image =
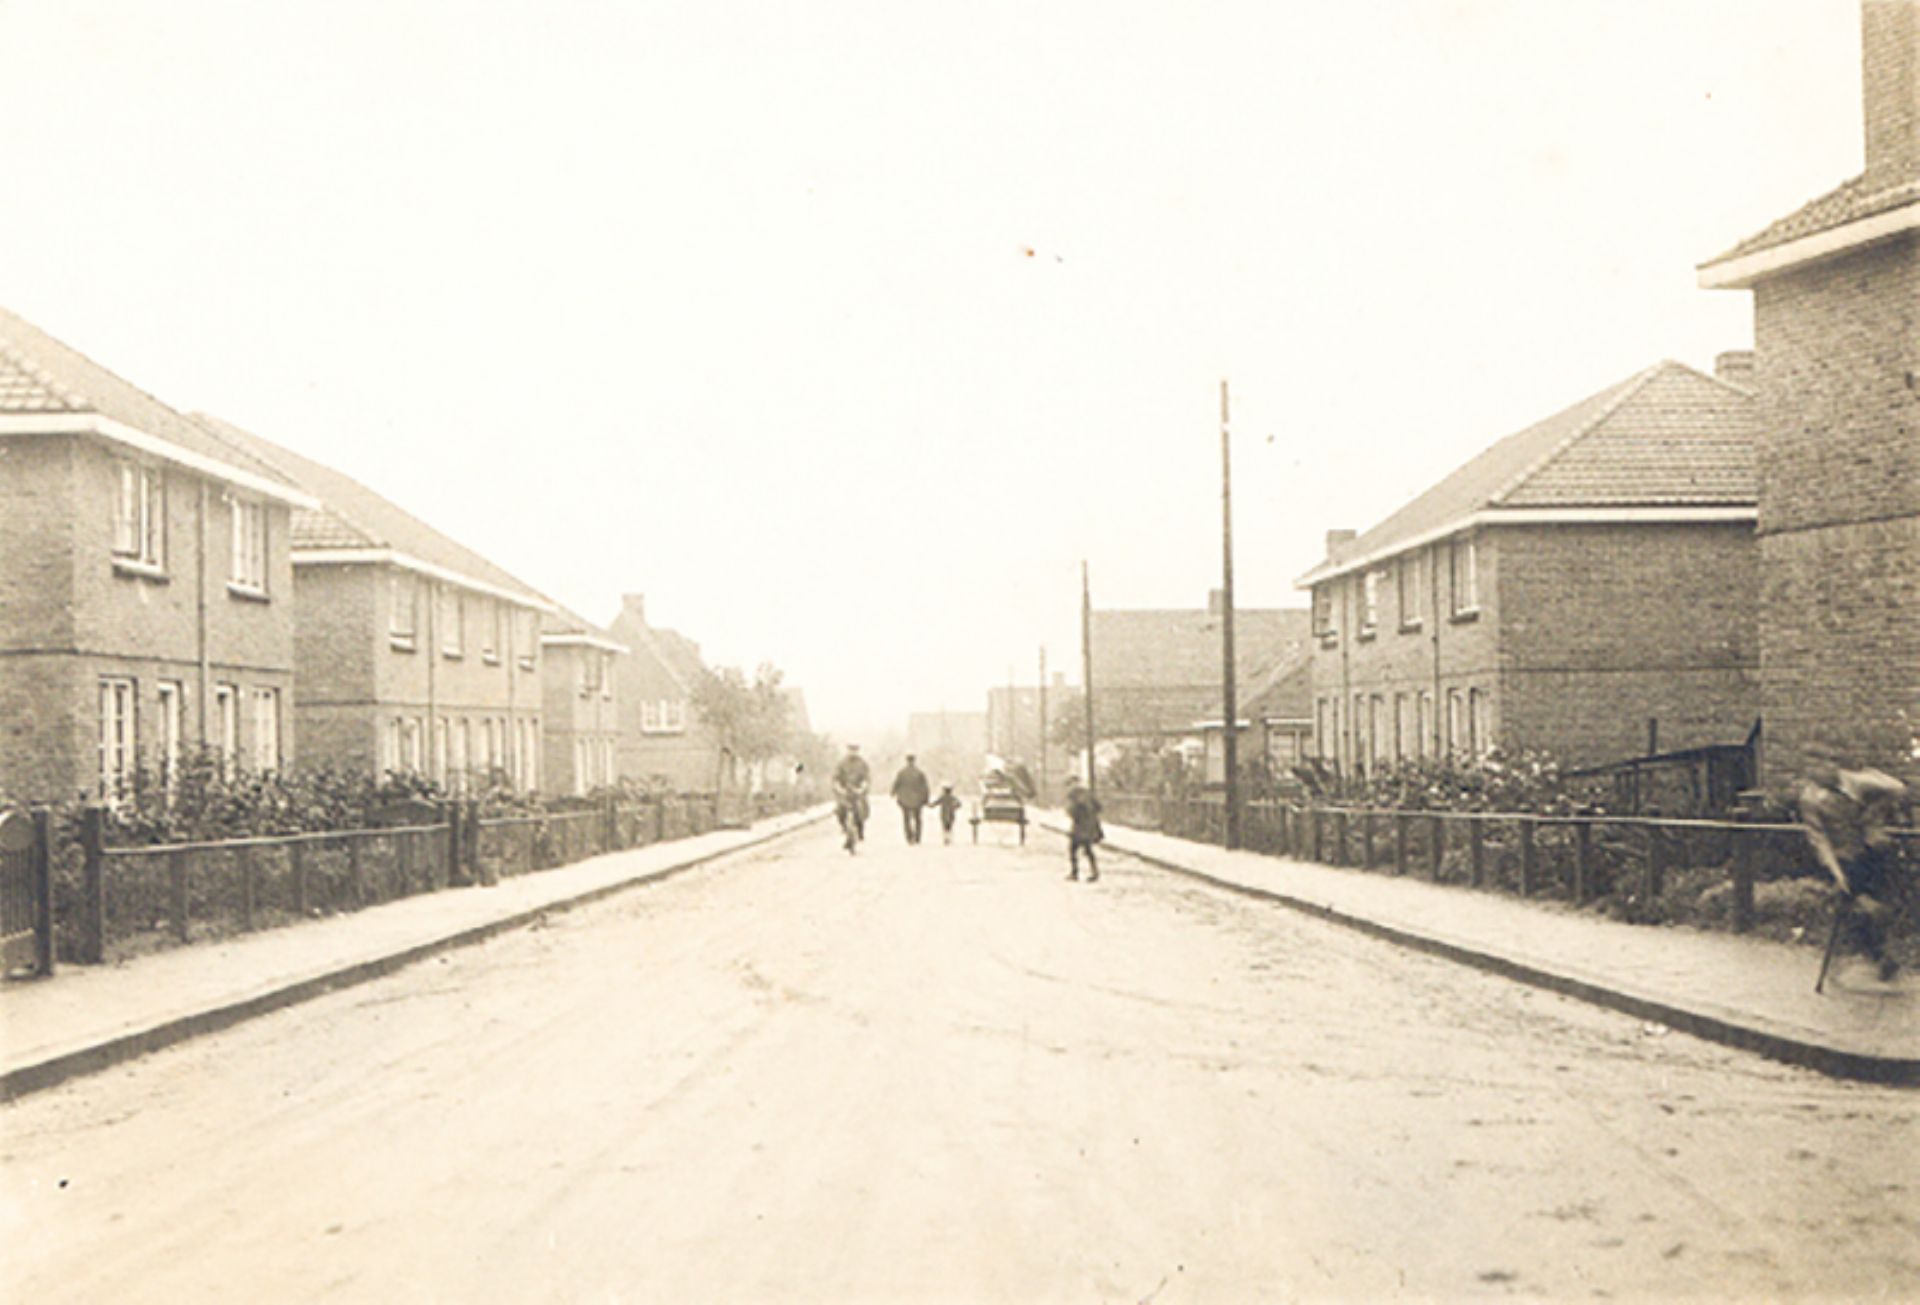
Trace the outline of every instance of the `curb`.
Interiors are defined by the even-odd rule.
[[[738,844],[695,856],[665,867],[450,933],[388,954],[363,960],[125,1033],[0,1074],[1,1104],[193,1038],[223,1030],[249,1019],[379,978],[443,952],[482,942],[506,932],[530,926],[546,916],[588,905],[633,888],[655,885],[716,860],[768,844],[825,819],[828,813],[817,813]]]
[[[1920,1059],[1854,1052],[1714,1014],[1675,1005],[1431,935],[1383,923],[1273,890],[1242,884],[1111,842],[1116,851],[1155,867],[1233,893],[1277,904],[1379,939],[1646,1020],[1652,1020],[1697,1037],[1840,1078],[1898,1087],[1920,1087]],[[1044,820],[1035,822],[1057,834],[1065,831]]]

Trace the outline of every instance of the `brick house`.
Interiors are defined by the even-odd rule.
[[[273,770],[293,760],[298,734],[288,710],[294,687],[294,586],[289,557],[290,512],[311,500],[271,467],[210,437],[188,418],[7,311],[0,310],[0,661],[0,795],[35,801],[116,793],[142,768],[164,778],[188,747],[202,743],[258,769]]]
[[[725,760],[719,739],[698,718],[693,695],[707,669],[696,643],[671,630],[651,626],[646,618],[643,594],[623,595],[621,611],[606,629],[612,639],[630,651],[616,661],[616,700],[619,706],[618,773],[623,778],[639,781],[661,781],[683,792],[715,792]]]
[[[1312,754],[1312,651],[1304,646],[1274,666],[1254,683],[1237,685],[1237,714],[1241,720],[1235,752],[1238,768],[1273,782],[1284,781],[1294,767]],[[1226,772],[1223,721],[1217,712],[1202,724],[1204,731],[1203,777],[1207,784],[1224,784]]]
[[[1702,286],[1753,290],[1756,375],[1762,430],[1759,443],[1760,699],[1765,725],[1760,780],[1772,785],[1802,772],[1807,743],[1823,742],[1920,785],[1920,5],[1911,0],[1869,0],[1861,6],[1865,167],[1861,173],[1702,266]]]
[[[1399,759],[1482,754],[1491,748],[1544,750],[1569,765],[1595,765],[1656,751],[1744,742],[1757,714],[1754,398],[1737,384],[1664,361],[1499,442],[1365,533],[1330,532],[1328,557],[1297,582],[1312,592],[1315,643],[1311,678],[1316,751],[1349,774]],[[1746,356],[1729,354],[1722,368],[1737,372]]]
[[[1155,737],[1198,740],[1205,721],[1220,723],[1223,700],[1222,593],[1214,590],[1205,609],[1095,609],[1090,616],[1091,663],[1097,729],[1101,739]],[[1282,667],[1296,663],[1309,647],[1309,612],[1305,609],[1235,609],[1235,681],[1242,705]]]
[[[629,649],[575,613],[560,609],[545,616],[540,641],[542,651],[544,784],[551,792],[585,795],[617,781],[620,726],[617,695],[618,665]]]
[[[317,502],[292,514],[292,551],[297,617],[294,630],[295,706],[306,761],[365,771],[418,773],[459,791],[486,777],[525,789],[545,788],[542,773],[544,693],[539,619],[556,609],[550,601],[500,568],[338,471],[215,418],[195,419],[212,435],[278,469]]]

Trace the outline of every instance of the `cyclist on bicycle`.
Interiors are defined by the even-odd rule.
[[[846,836],[845,848],[851,853],[864,833],[864,825],[868,814],[867,797],[871,779],[870,769],[865,759],[860,756],[858,743],[848,743],[846,754],[835,769],[832,782],[836,797],[836,815]]]

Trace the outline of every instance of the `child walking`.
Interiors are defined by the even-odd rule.
[[[1069,840],[1070,868],[1069,880],[1079,880],[1079,860],[1081,852],[1085,851],[1088,867],[1087,882],[1092,883],[1100,879],[1094,848],[1104,837],[1099,815],[1101,806],[1097,798],[1079,781],[1074,781],[1068,792],[1066,809],[1070,822]]]

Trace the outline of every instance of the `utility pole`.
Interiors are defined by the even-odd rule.
[[[1046,776],[1048,749],[1048,722],[1046,706],[1047,682],[1046,649],[1041,644],[1038,654],[1038,681],[1037,704],[1038,728],[1038,760],[1035,778],[1040,800],[1044,802],[1046,790]]]
[[[1083,695],[1084,701],[1087,785],[1090,795],[1096,791],[1095,736],[1094,720],[1093,679],[1091,669],[1091,615],[1090,586],[1087,561],[1083,560],[1082,568],[1083,590],[1082,627]]]
[[[1237,695],[1234,630],[1234,607],[1228,383],[1223,378],[1220,389],[1223,549],[1223,577],[1222,624],[1224,711],[1223,729],[1225,776],[1225,848],[1234,849],[1240,847],[1241,823],[1237,736]]]

